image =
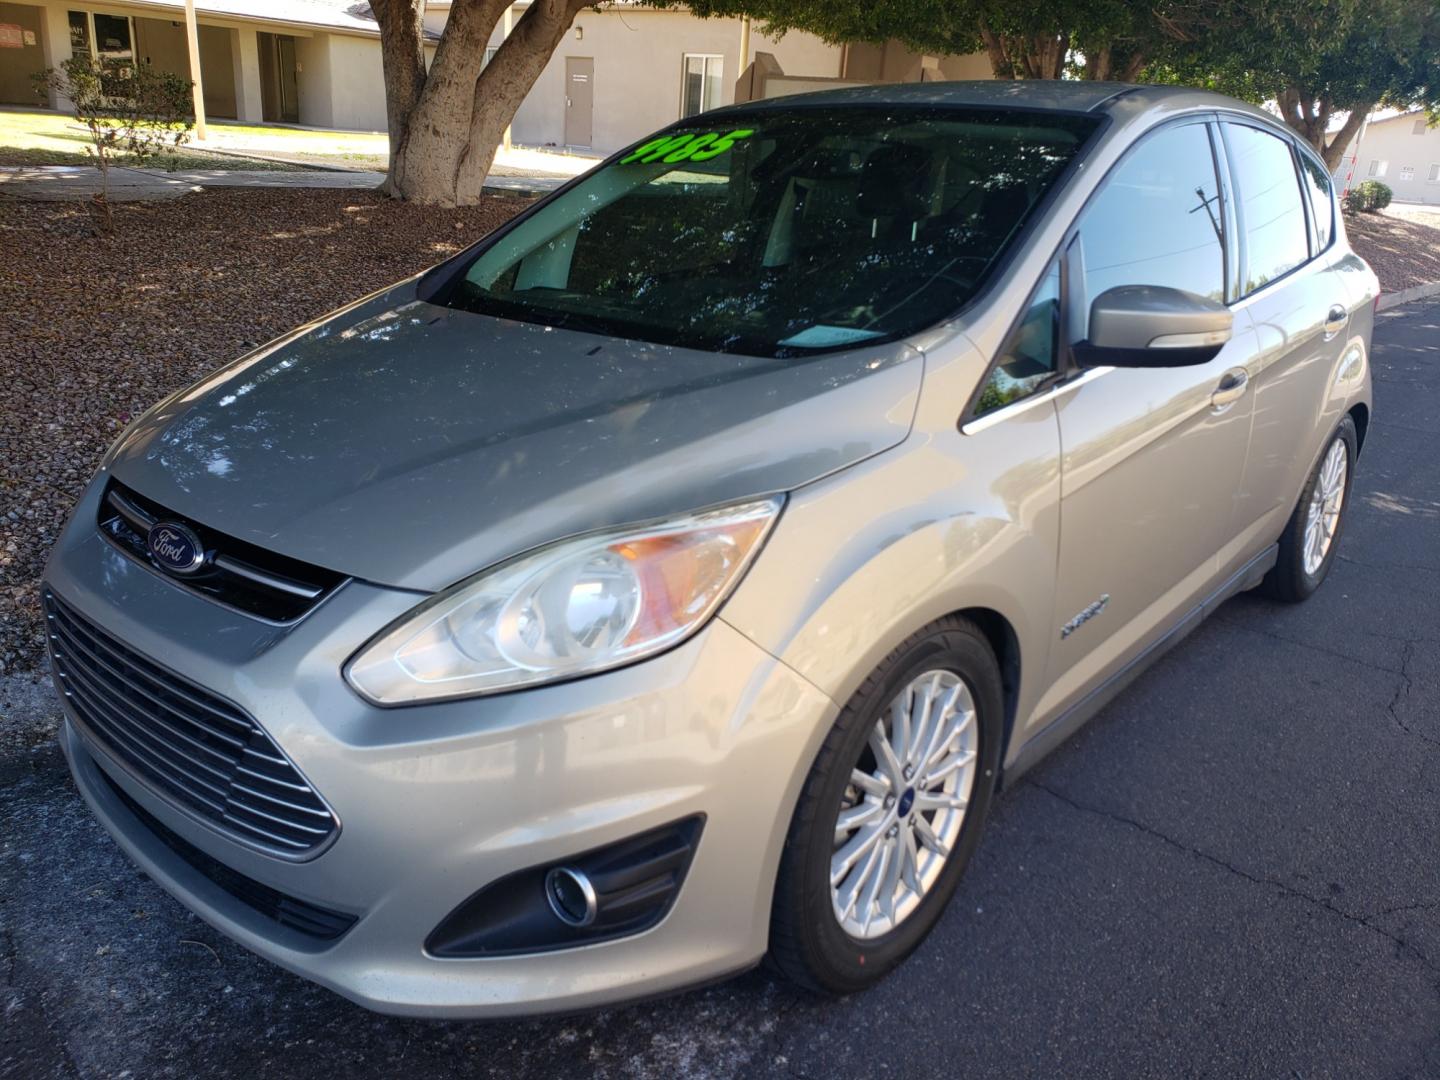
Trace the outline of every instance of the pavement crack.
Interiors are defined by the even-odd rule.
[[[1416,642],[1411,640],[1404,643],[1401,650],[1401,666],[1398,673],[1400,680],[1395,692],[1386,708],[1387,714],[1400,730],[1432,746],[1440,748],[1440,739],[1413,728],[1402,718],[1399,711],[1401,706],[1407,701],[1413,688],[1413,679],[1410,673],[1410,668],[1414,657]]]
[[[1260,636],[1349,662],[1373,670],[1393,674],[1400,674],[1399,670],[1357,658],[1351,655],[1310,643],[1271,631],[1251,626],[1223,615],[1216,615],[1214,621],[1242,632]]]
[[[1423,951],[1407,940],[1370,921],[1381,916],[1354,915],[1324,898],[1311,895],[1281,880],[1259,876],[1206,851],[1187,844],[1142,822],[1114,812],[1082,803],[1031,777],[1026,777],[1022,782],[1038,789],[1077,811],[1107,819],[1134,829],[1194,858],[1199,859],[1254,884],[1278,889],[1286,895],[1328,912],[1346,921],[1385,938],[1395,945],[1398,951],[1411,953],[1431,975],[1440,975],[1440,970]],[[1440,985],[1435,985],[1436,994],[1440,996]]]

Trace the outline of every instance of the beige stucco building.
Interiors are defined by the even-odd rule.
[[[792,33],[773,41],[735,19],[702,20],[684,11],[654,9],[622,1],[581,12],[515,117],[512,138],[519,144],[612,151],[675,119],[735,101],[738,82],[744,97],[773,96],[834,85],[989,77],[984,56],[923,57],[896,44],[832,46],[809,34]],[[196,0],[200,76],[208,117],[383,132],[385,109],[378,29],[366,3],[353,0]],[[0,104],[61,106],[59,100],[38,98],[30,75],[81,52],[120,66],[140,61],[190,78],[183,0],[43,0],[27,3],[0,1]],[[426,7],[426,32],[432,49],[449,15],[449,0],[432,0]],[[492,35],[491,50],[521,16],[530,0],[518,0]]]
[[[385,114],[377,28],[367,9],[358,15],[345,0],[197,0],[198,44],[206,113],[212,117],[367,130],[383,130]],[[182,0],[104,0],[99,3],[46,0],[40,3],[0,3],[0,104],[58,106],[59,101],[37,99],[30,73],[58,65],[77,52],[88,52],[101,61],[122,65],[139,60],[160,69],[190,76]],[[20,46],[4,46],[18,37]]]
[[[1422,109],[1368,122],[1355,143],[1348,148],[1335,172],[1337,184],[1352,187],[1367,179],[1376,179],[1390,187],[1396,201],[1440,204],[1440,126],[1430,126]]]

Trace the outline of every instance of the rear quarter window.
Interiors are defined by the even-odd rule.
[[[1245,263],[1242,296],[1256,291],[1307,261],[1310,255],[1306,219],[1294,157],[1288,141],[1249,125],[1226,123],[1226,143],[1237,189],[1237,210],[1245,240]]]

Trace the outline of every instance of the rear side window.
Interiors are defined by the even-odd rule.
[[[1115,169],[1081,219],[1085,293],[1091,301],[1110,288],[1133,285],[1168,286],[1221,302],[1224,298],[1223,218],[1213,154],[1205,125],[1189,124],[1152,133]]]
[[[1334,235],[1333,204],[1330,178],[1322,168],[1308,157],[1301,155],[1302,180],[1309,189],[1317,242],[1315,250],[1316,255],[1328,248]]]
[[[1309,257],[1306,220],[1292,151],[1287,142],[1274,135],[1246,125],[1226,124],[1226,141],[1237,185],[1237,208],[1241,229],[1246,239],[1243,295],[1250,294],[1305,262]]]

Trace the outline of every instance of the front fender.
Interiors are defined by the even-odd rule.
[[[1020,733],[1039,693],[1050,641],[1059,520],[1059,437],[1053,408],[1041,407],[974,435],[963,435],[953,424],[917,430],[899,447],[794,493],[761,556],[721,616],[843,706],[868,675],[908,636],[943,615],[982,607],[1001,616],[1012,628],[1021,652],[1013,731]]]

